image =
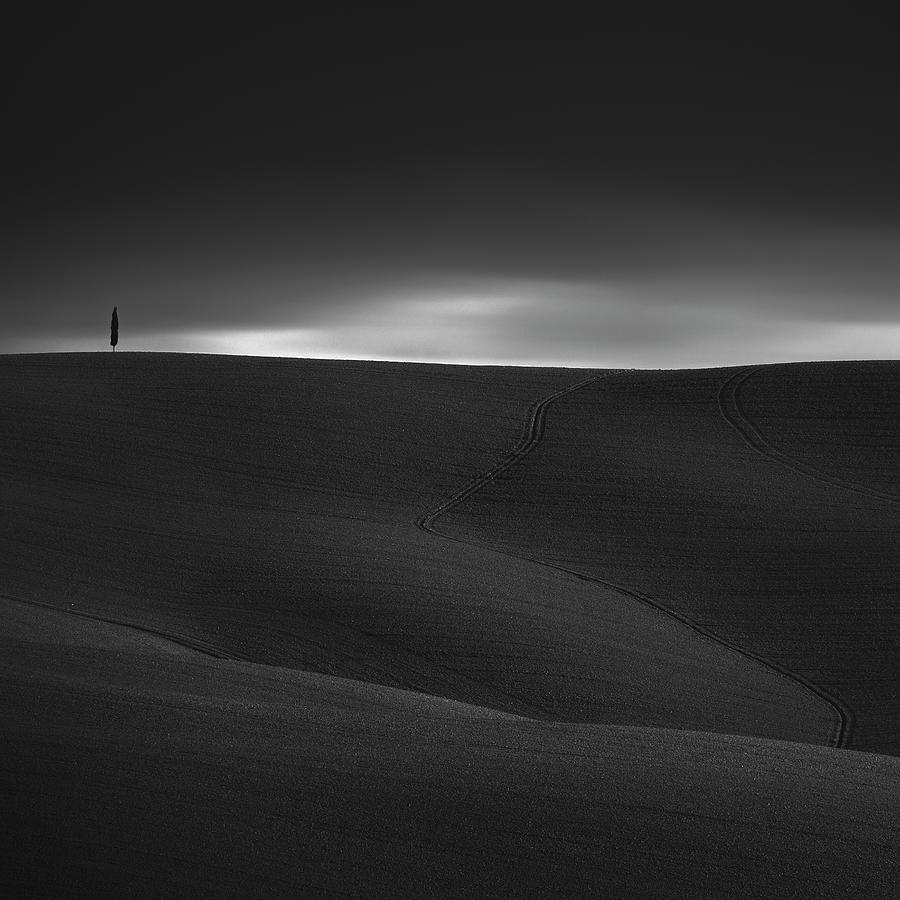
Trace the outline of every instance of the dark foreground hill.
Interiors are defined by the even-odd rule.
[[[45,893],[370,894],[610,894],[614,896],[893,896],[900,854],[898,761],[815,745],[847,744],[893,752],[896,547],[894,400],[898,368],[889,365],[679,373],[623,373],[122,354],[0,357],[0,611],[4,618],[0,698],[5,755],[1,778],[18,841],[9,845],[6,884]],[[865,397],[866,416],[853,415],[853,397]]]
[[[0,601],[5,627],[0,638],[0,708],[4,731],[2,775],[6,837],[2,880],[8,896],[107,896],[331,896],[894,897],[900,875],[900,759],[792,743],[666,729],[539,722],[391,688],[286,669],[213,659],[134,630]]]

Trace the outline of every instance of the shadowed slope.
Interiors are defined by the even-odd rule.
[[[881,500],[900,504],[900,365],[887,362],[861,362],[850,364],[817,363],[755,367],[739,373],[729,393],[740,420],[758,437],[759,448],[813,478]]]
[[[4,724],[4,761],[0,774],[10,840],[4,842],[0,886],[8,895],[90,896],[366,896],[893,897],[900,872],[900,762],[891,758],[788,743],[678,731],[536,722],[393,689],[290,670],[212,659],[149,635],[4,600],[0,604],[0,719]]]
[[[543,442],[521,463],[441,518],[440,529],[601,578],[643,594],[730,641],[758,653],[827,690],[857,716],[854,747],[900,753],[900,716],[896,688],[900,674],[900,609],[896,587],[900,573],[900,508],[882,496],[896,480],[893,412],[900,365],[837,363],[756,369],[740,393],[748,416],[779,452],[763,453],[719,410],[718,395],[735,373],[728,370],[629,373],[595,382],[563,398],[551,409]],[[850,400],[858,392],[867,414],[860,416]],[[836,478],[854,482],[852,491],[834,483]],[[793,468],[784,462],[788,455],[803,462]],[[828,476],[812,478],[811,466]],[[830,387],[843,384],[832,401]],[[799,441],[792,447],[793,421]]]
[[[218,655],[367,680],[537,717],[688,728],[825,742],[832,731],[831,710],[801,687],[617,593],[533,563],[421,533],[414,521],[497,463],[519,438],[534,402],[579,382],[585,372],[124,354],[0,359],[0,398],[4,423],[0,468],[6,516],[0,524],[2,594],[148,628]],[[534,509],[543,513],[547,498],[538,490]]]

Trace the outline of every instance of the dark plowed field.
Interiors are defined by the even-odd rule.
[[[140,354],[0,356],[0,755],[7,832],[0,886],[9,896],[895,896],[900,855],[900,761],[900,716],[898,705],[898,365],[855,363],[676,372],[609,372]]]
[[[631,373],[598,381],[560,400],[549,413],[544,440],[522,463],[445,515],[440,528],[603,579],[638,592],[747,650],[759,653],[827,690],[854,720],[849,745],[889,753],[900,752],[900,505],[891,500],[900,479],[900,365],[889,363],[830,363],[756,368],[742,381],[736,411],[732,391],[736,370]],[[771,445],[748,441],[732,421],[739,412]]]

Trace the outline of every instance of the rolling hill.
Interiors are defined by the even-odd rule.
[[[897,402],[900,365],[832,364],[677,372],[615,372],[139,354],[0,356],[0,607],[5,621],[0,676],[5,749],[3,780],[18,836],[2,876],[10,889],[72,895],[137,893],[390,895],[400,888],[421,894],[677,896],[892,896],[897,875],[900,766],[896,753]]]
[[[893,363],[825,363],[759,367],[751,369],[632,373],[593,383],[555,403],[544,441],[519,465],[452,509],[438,525],[448,532],[618,584],[702,627],[706,631],[778,665],[826,693],[844,717],[842,744],[897,755],[900,751],[900,593],[900,365]]]

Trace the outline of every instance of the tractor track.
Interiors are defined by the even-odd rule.
[[[836,477],[778,450],[767,441],[756,424],[748,417],[741,404],[740,395],[741,388],[750,377],[762,367],[750,366],[739,370],[724,382],[718,393],[717,400],[720,412],[723,417],[750,447],[766,458],[776,462],[797,473],[811,478],[823,483],[875,499],[895,504],[900,504],[900,496],[875,490],[864,485]]]
[[[526,561],[565,573],[585,582],[601,585],[670,617],[700,636],[742,656],[791,681],[805,689],[830,708],[834,722],[828,744],[837,748],[847,747],[852,734],[854,718],[851,710],[821,687],[792,671],[707,629],[650,596],[600,577],[588,575],[558,564],[549,562],[532,555],[517,553],[489,542],[463,538],[443,532],[437,527],[436,520],[460,504],[479,490],[497,479],[500,475],[528,455],[540,442],[544,434],[547,409],[556,401],[580,389],[605,379],[627,375],[628,370],[615,370],[604,374],[591,376],[542,398],[531,407],[522,439],[498,464],[476,477],[459,491],[415,520],[417,527],[426,533],[442,539],[495,552],[511,558]]]

